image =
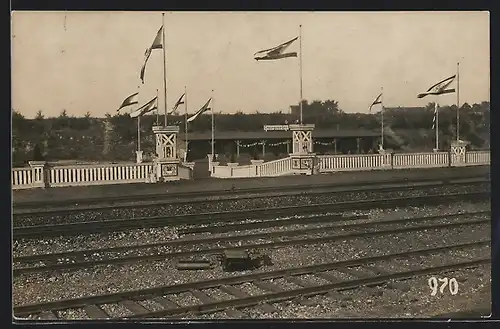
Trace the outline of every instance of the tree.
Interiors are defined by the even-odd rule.
[[[37,144],[35,144],[33,151],[33,160],[36,161],[43,161],[44,159],[41,148],[41,146],[38,142]]]
[[[35,120],[40,121],[44,119],[44,116],[41,110],[37,111],[35,118]]]

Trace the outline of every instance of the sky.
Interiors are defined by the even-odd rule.
[[[345,112],[367,112],[370,104],[383,89],[384,107],[423,106],[437,99],[432,96],[417,100],[416,95],[457,72],[457,62],[460,62],[460,103],[476,103],[489,100],[490,57],[488,12],[165,12],[167,108],[171,108],[187,86],[188,112],[193,114],[212,96],[214,111],[224,113],[289,111],[289,106],[298,103],[300,98],[300,58],[289,58],[272,61],[254,61],[254,52],[276,46],[299,35],[299,25],[302,25],[302,53],[299,39],[288,48],[302,56],[303,98],[310,101],[334,99]],[[144,51],[151,45],[162,22],[161,12],[13,12],[11,17],[12,33],[12,107],[27,117],[34,117],[40,109],[45,116],[58,116],[64,108],[69,116],[83,116],[87,111],[96,117],[102,117],[107,113],[115,114],[122,101],[132,93],[139,91],[139,104],[145,103],[158,94],[160,111],[164,110],[163,85],[163,50],[153,50],[146,67],[145,84],[141,84],[139,75],[144,59]],[[439,96],[439,105],[455,104],[458,98],[454,94]]]

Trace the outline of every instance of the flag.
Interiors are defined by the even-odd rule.
[[[435,103],[434,110],[434,114],[433,121],[432,130],[434,130],[436,126],[437,113],[438,109],[438,105],[439,104]]]
[[[297,52],[293,52],[285,53],[284,52],[292,43],[298,39],[298,37],[295,37],[295,38],[291,40],[273,48],[268,49],[259,51],[254,54],[254,59],[258,61],[261,60],[273,60],[285,58],[290,57],[297,57]]]
[[[177,110],[178,106],[184,104],[184,100],[183,99],[185,95],[185,92],[178,100],[175,104],[173,108],[172,107],[172,111],[167,114],[170,114],[174,112]]]
[[[145,58],[144,63],[141,69],[140,76],[141,80],[144,85],[144,78],[146,65],[149,58],[153,49],[162,49],[162,38],[163,26],[162,26],[157,33],[157,34],[151,46],[152,47],[147,48],[145,52]]]
[[[418,94],[417,96],[418,98],[422,98],[428,95],[439,95],[444,94],[451,93],[455,92],[455,89],[446,89],[454,80],[456,76],[457,75],[454,75],[450,77],[441,81],[429,88],[426,92]]]
[[[126,98],[122,103],[120,107],[118,108],[117,112],[118,112],[123,108],[130,105],[137,104],[138,104],[138,93],[134,93]]]
[[[373,102],[370,106],[369,109],[370,114],[371,112],[371,110],[373,106],[378,104],[382,104],[382,93],[380,93]]]
[[[209,105],[211,101],[211,98],[210,98],[201,109],[197,111],[194,115],[187,119],[187,122],[190,122],[194,120],[200,115],[204,113],[206,111],[210,109],[210,107]]]
[[[154,98],[144,105],[135,111],[131,113],[130,112],[130,117],[134,118],[137,117],[141,116],[154,110],[157,108],[157,103],[156,105],[157,100],[157,97],[154,97]]]

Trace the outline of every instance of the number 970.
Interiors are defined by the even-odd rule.
[[[431,296],[435,296],[436,295],[438,291],[442,294],[443,294],[446,287],[448,286],[449,292],[450,290],[451,295],[456,295],[458,292],[458,283],[456,279],[454,278],[448,279],[447,277],[441,278],[432,277],[428,279],[428,284],[431,290]]]

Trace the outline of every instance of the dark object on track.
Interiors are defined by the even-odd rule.
[[[225,250],[223,256],[222,263],[224,270],[228,272],[237,271],[243,271],[252,269],[254,267],[254,263],[247,252],[243,250]]]
[[[214,266],[213,265],[210,261],[206,260],[179,260],[176,265],[177,270],[201,270],[210,269]]]

